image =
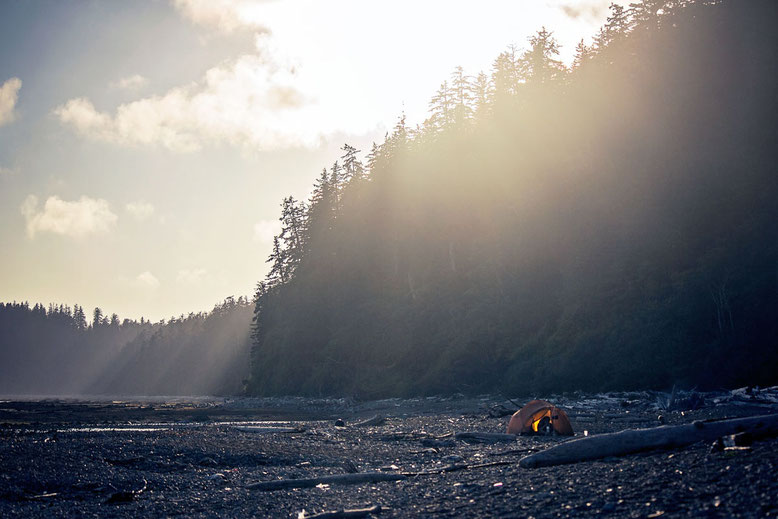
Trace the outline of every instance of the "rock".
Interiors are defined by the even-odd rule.
[[[217,461],[211,457],[203,457],[203,458],[199,460],[198,465],[205,467],[214,467],[218,465]]]
[[[113,493],[105,502],[108,504],[114,504],[127,503],[132,501],[135,497],[135,493],[124,491]]]
[[[345,427],[346,425],[343,419],[337,419],[334,423],[335,427]]]
[[[748,432],[742,432],[730,436],[729,438],[733,446],[748,446],[752,445],[754,440],[753,435]]]
[[[511,416],[515,411],[504,406],[500,404],[492,405],[488,410],[488,414],[490,417],[499,418],[507,416]]]

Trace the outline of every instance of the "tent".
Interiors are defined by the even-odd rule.
[[[526,405],[512,416],[508,426],[507,433],[512,434],[548,434],[573,435],[574,433],[568,417],[563,410],[544,400],[533,400]]]

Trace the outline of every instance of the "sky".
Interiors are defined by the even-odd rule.
[[[405,112],[411,127],[424,121],[429,99],[458,65],[471,75],[488,71],[498,54],[512,44],[524,49],[528,37],[545,25],[561,43],[561,58],[569,64],[578,40],[590,41],[607,17],[610,0],[391,0],[149,0],[132,2],[87,0],[0,0],[0,302],[80,304],[90,313],[95,306],[124,318],[157,320],[210,309],[228,296],[251,296],[257,282],[264,277],[283,197],[309,198],[314,179],[340,156],[345,142],[367,152]]]

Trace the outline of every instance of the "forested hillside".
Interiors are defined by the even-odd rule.
[[[671,387],[674,383],[710,387],[778,383],[778,193],[776,105],[778,3],[769,0],[737,1],[646,0],[623,8],[616,5],[591,47],[581,42],[572,68],[561,65],[552,31],[541,29],[522,49],[511,48],[497,57],[491,71],[472,76],[457,68],[431,101],[429,118],[417,127],[407,127],[405,118],[360,161],[359,151],[347,145],[336,164],[322,172],[310,201],[285,200],[268,276],[257,288],[250,391],[255,394],[349,394],[369,397],[463,391],[527,392]]]
[[[0,303],[0,394],[59,395],[107,394],[116,395],[181,395],[236,394],[242,391],[242,380],[248,376],[250,339],[249,335],[252,306],[245,298],[228,298],[210,312],[193,314],[155,323],[146,321],[120,320],[116,314],[105,316],[100,308],[94,309],[89,322],[81,306],[51,305],[47,308],[39,304],[30,307],[27,303]]]

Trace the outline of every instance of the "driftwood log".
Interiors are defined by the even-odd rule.
[[[427,471],[417,472],[390,473],[372,472],[341,474],[302,479],[289,479],[259,482],[247,485],[246,489],[268,491],[315,487],[319,485],[348,485],[403,480],[409,477],[414,477],[434,475],[461,470],[475,469],[514,464],[514,461],[498,461],[471,465],[463,464],[453,464]]]
[[[374,426],[383,425],[386,421],[384,417],[380,415],[377,415],[370,418],[360,422],[354,424],[355,427]]]
[[[369,515],[376,515],[387,509],[377,505],[372,507],[357,509],[347,509],[331,511],[308,515],[298,515],[298,519],[330,519],[353,518],[358,518],[365,517]]]
[[[745,418],[706,422],[697,421],[687,425],[667,426],[645,429],[634,429],[571,440],[534,454],[522,458],[519,463],[523,468],[532,468],[572,463],[628,454],[655,449],[669,449],[688,445],[701,441],[711,441],[723,436],[748,431],[754,438],[774,436],[778,435],[778,413]]]
[[[299,433],[304,432],[304,429],[297,427],[274,427],[252,426],[233,426],[232,428],[237,431],[254,433],[259,434],[286,433]]]
[[[394,473],[366,472],[362,473],[356,473],[329,475],[312,478],[298,479],[290,479],[259,482],[247,485],[246,488],[253,490],[269,491],[300,488],[311,488],[321,484],[326,485],[346,485],[372,483],[387,481],[396,481],[406,479],[405,475]]]

